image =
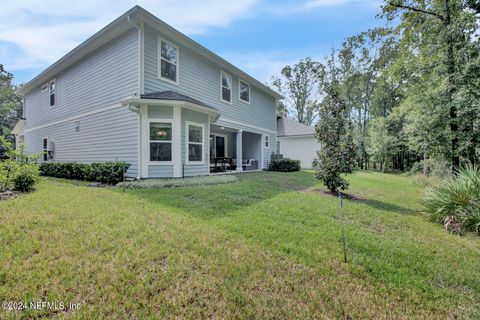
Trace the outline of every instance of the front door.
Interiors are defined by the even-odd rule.
[[[225,136],[215,135],[211,135],[210,138],[211,138],[210,151],[210,156],[213,157],[226,157],[226,138]]]
[[[221,136],[216,136],[215,139],[215,143],[216,157],[225,157],[225,137]]]

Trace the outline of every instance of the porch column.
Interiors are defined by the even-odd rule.
[[[243,158],[242,157],[242,140],[243,130],[239,129],[236,134],[236,161],[237,165],[236,167],[236,171],[240,172],[243,170],[242,165]]]
[[[182,110],[180,106],[174,106],[173,109],[172,137],[172,152],[173,172],[173,176],[176,178],[182,177],[183,173],[182,147],[181,129],[182,125],[181,114]]]

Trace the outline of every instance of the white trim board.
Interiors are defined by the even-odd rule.
[[[253,133],[257,133],[261,134],[265,132],[267,132],[272,133],[276,135],[277,132],[273,130],[270,130],[255,126],[245,123],[241,122],[228,118],[226,118],[222,116],[220,119],[213,123],[216,125],[220,125],[223,123],[228,127],[233,124],[235,126],[234,129],[241,129],[246,130],[246,128],[251,128],[255,130],[257,130],[257,131]]]

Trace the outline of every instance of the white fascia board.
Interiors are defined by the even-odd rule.
[[[221,113],[220,111],[199,105],[190,102],[175,100],[169,100],[147,99],[142,99],[131,97],[133,98],[127,98],[121,101],[122,106],[123,105],[135,107],[143,104],[151,106],[177,106],[188,109],[209,114],[212,118],[212,122],[214,122],[220,117]]]

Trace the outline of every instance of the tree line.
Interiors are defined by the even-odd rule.
[[[428,174],[432,163],[446,163],[454,175],[463,163],[479,164],[480,149],[480,5],[478,1],[468,0],[384,0],[379,17],[387,22],[385,27],[375,28],[347,38],[339,49],[333,50],[323,63],[306,58],[291,66],[285,66],[278,77],[272,78],[272,86],[281,92],[286,98],[279,106],[278,113],[292,117],[304,124],[323,126],[318,121],[323,109],[331,107],[331,84],[334,83],[341,102],[345,104],[349,121],[349,133],[355,146],[353,160],[357,167],[368,169],[408,171],[414,164],[422,164],[424,174]]]

